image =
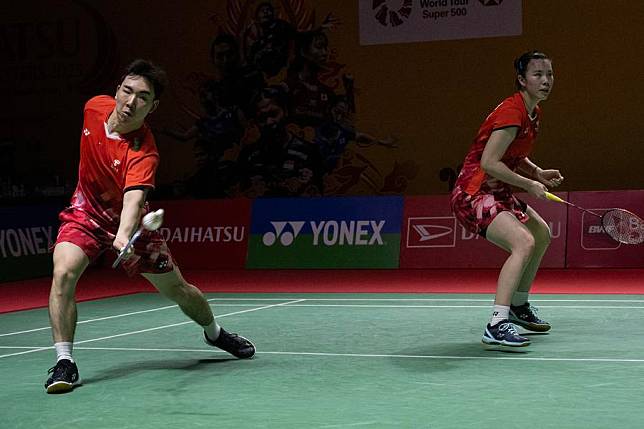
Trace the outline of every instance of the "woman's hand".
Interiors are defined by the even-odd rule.
[[[544,170],[538,169],[536,173],[536,177],[541,183],[545,185],[549,188],[553,188],[559,186],[563,182],[564,178],[560,173],[559,170],[553,169],[548,169]]]
[[[545,194],[548,190],[548,189],[544,184],[537,181],[532,180],[526,189],[527,192],[531,195],[537,198],[544,199],[546,198]]]

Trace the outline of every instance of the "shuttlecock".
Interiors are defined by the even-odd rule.
[[[144,216],[142,222],[143,227],[147,230],[152,231],[156,230],[162,225],[163,221],[163,216],[164,212],[162,208],[157,210],[149,213]]]

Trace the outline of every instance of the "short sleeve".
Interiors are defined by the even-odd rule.
[[[506,106],[501,105],[493,114],[492,123],[492,131],[509,127],[521,127],[523,122],[523,112],[519,109],[514,106]]]
[[[159,163],[159,156],[155,153],[150,153],[141,155],[133,158],[128,162],[128,166],[124,189],[136,187],[147,187],[154,188],[156,171]]]

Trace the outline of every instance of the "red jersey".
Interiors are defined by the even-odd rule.
[[[141,128],[125,135],[114,133],[108,135],[106,121],[116,105],[114,98],[107,96],[97,96],[87,102],[84,109],[84,122],[80,144],[80,158],[78,183],[71,200],[72,208],[84,212],[99,226],[115,233],[118,228],[123,204],[123,194],[130,189],[154,188],[155,173],[159,162],[159,157],[154,138],[148,126],[144,124]]]
[[[474,195],[480,192],[487,193],[510,189],[508,185],[486,174],[480,164],[483,151],[493,131],[509,127],[518,127],[516,138],[512,142],[501,159],[501,161],[514,171],[523,159],[531,153],[538,133],[541,113],[540,107],[536,105],[533,118],[529,116],[521,94],[517,92],[511,96],[507,98],[490,113],[479,129],[476,137],[466,157],[462,168],[455,185],[470,195]]]

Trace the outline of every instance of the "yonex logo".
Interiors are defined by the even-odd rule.
[[[358,246],[385,245],[381,234],[385,224],[385,220],[363,220],[341,221],[330,220],[326,221],[308,221],[312,236],[312,246],[320,245],[329,246],[339,245]],[[291,246],[307,223],[303,221],[270,221],[273,231],[266,232],[262,237],[262,241],[265,246],[272,246],[278,242],[285,246]]]
[[[274,232],[268,232],[263,235],[262,240],[265,246],[271,246],[276,243],[278,239],[282,245],[287,246],[291,245],[299,234],[305,222],[301,221],[292,221],[288,222],[274,221],[276,222],[270,221],[271,225],[273,226]],[[290,230],[285,231],[286,224],[290,226]]]
[[[410,16],[412,9],[412,0],[374,0],[372,6],[372,10],[375,11],[375,18],[381,25],[386,27],[389,26],[396,27],[404,23]]]
[[[86,128],[83,130],[83,134],[86,136],[89,136],[90,135],[90,131]]]

